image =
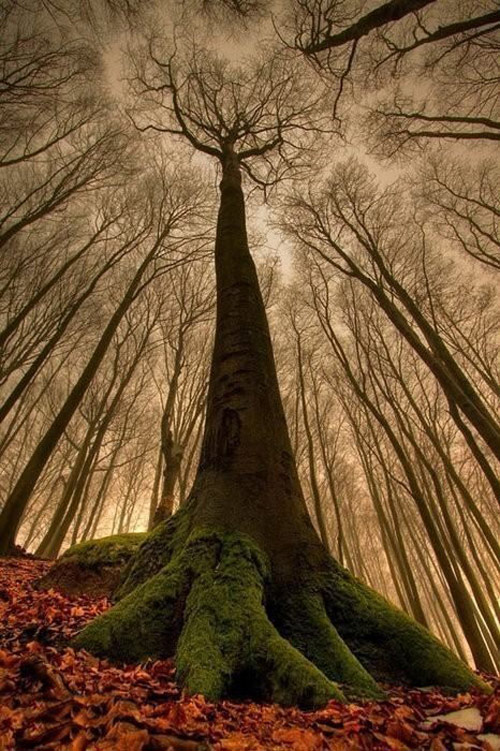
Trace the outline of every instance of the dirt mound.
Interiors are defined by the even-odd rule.
[[[56,562],[49,572],[37,582],[37,587],[41,589],[55,589],[67,595],[79,595],[86,594],[93,597],[110,597],[118,586],[123,568],[123,564],[119,565],[100,565],[89,566],[75,559],[70,558]]]
[[[80,543],[69,548],[64,554],[37,583],[37,587],[44,590],[54,589],[69,595],[79,595],[86,594],[96,597],[110,597],[118,586],[125,565],[147,535],[140,533],[130,534],[116,535]]]

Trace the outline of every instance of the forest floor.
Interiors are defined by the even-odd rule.
[[[388,688],[388,701],[344,705],[333,701],[320,711],[308,712],[271,705],[225,701],[213,705],[200,696],[188,697],[175,684],[173,664],[169,661],[156,661],[138,666],[117,666],[66,646],[68,641],[86,622],[109,607],[107,600],[84,597],[67,597],[55,591],[40,592],[32,584],[51,566],[47,562],[26,559],[0,559],[0,751],[50,751],[209,751],[401,751],[423,749],[433,751],[500,750],[500,679],[492,696],[465,693],[451,698],[433,690],[407,690]]]

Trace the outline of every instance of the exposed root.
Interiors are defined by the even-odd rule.
[[[489,687],[480,679],[454,654],[426,629],[370,588],[363,584],[332,560],[323,594],[328,616],[334,622],[339,633],[350,649],[371,674],[379,680],[416,686],[436,685],[453,690],[467,690],[474,686],[489,691]]]
[[[268,575],[268,566],[263,556],[251,541],[238,535],[228,535],[224,539],[215,568],[207,569],[194,583],[186,603],[185,624],[177,649],[177,664],[180,680],[191,692],[203,694],[212,698],[230,695],[252,696],[284,704],[297,704],[310,707],[324,704],[330,698],[343,699],[342,693],[321,671],[279,634],[268,618],[263,605],[264,585]]]
[[[75,645],[86,649],[94,654],[128,662],[140,661],[149,657],[163,658],[172,656],[182,627],[184,606],[197,561],[193,560],[191,565],[181,556],[138,587],[129,595],[120,601],[110,610],[90,623],[75,639]]]
[[[176,552],[182,548],[188,538],[190,530],[189,501],[171,518],[157,526],[146,538],[124,571],[122,581],[114,595],[115,599],[123,598],[160,571],[168,564]]]
[[[346,685],[345,691],[349,698],[383,698],[384,694],[374,679],[353,654],[327,616],[321,594],[316,592],[311,585],[311,592],[302,591],[280,599],[280,612],[278,616],[280,632],[330,679]]]

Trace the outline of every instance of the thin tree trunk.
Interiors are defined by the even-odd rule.
[[[302,417],[306,438],[310,486],[311,490],[316,518],[321,539],[326,548],[329,549],[329,541],[325,523],[321,496],[317,479],[316,466],[314,452],[314,443],[309,420],[308,408],[306,398],[306,388],[304,378],[303,358],[301,336],[294,324],[292,323],[296,335],[297,365],[302,413]]]
[[[75,263],[83,257],[94,244],[102,233],[111,226],[113,220],[108,220],[102,224],[99,228],[81,248],[62,264],[59,268],[49,279],[30,299],[8,322],[0,333],[0,349],[5,346],[6,342],[26,318],[62,278]]]
[[[51,538],[47,540],[43,553],[47,556],[54,558],[58,555],[67,533],[78,509],[84,488],[90,473],[92,465],[99,455],[107,431],[122,397],[143,354],[149,335],[149,330],[140,345],[129,367],[123,376],[109,405],[106,406],[106,402],[115,380],[117,374],[116,367],[112,380],[102,404],[105,415],[96,432],[94,441],[88,453],[72,495],[71,502],[64,515],[58,522]],[[118,354],[114,364],[118,367]]]
[[[87,458],[89,449],[95,429],[95,422],[89,424],[86,434],[76,457],[70,474],[65,486],[64,492],[53,516],[48,529],[38,547],[36,553],[39,557],[50,557],[49,546],[53,537],[64,517],[83,471]]]
[[[83,304],[93,293],[98,283],[107,272],[113,267],[126,251],[122,248],[111,257],[91,281],[84,291],[76,299],[61,320],[55,332],[46,343],[17,383],[0,408],[0,424],[6,418],[19,399],[33,380],[38,372],[61,339]],[[126,247],[130,249],[134,243],[128,243]]]
[[[148,531],[152,530],[154,526],[154,516],[158,503],[159,492],[162,475],[163,451],[160,440],[160,445],[158,451],[158,455],[155,468],[155,472],[149,508],[148,527]]]
[[[451,592],[462,628],[469,644],[478,668],[491,672],[495,669],[490,655],[476,621],[470,596],[463,583],[454,573],[452,564],[443,544],[443,540],[434,518],[429,509],[427,501],[423,495],[412,465],[389,423],[368,396],[356,379],[338,339],[332,330],[330,330],[330,339],[336,355],[343,366],[356,394],[381,425],[393,447],[407,478],[411,494],[414,499],[430,540]]]
[[[106,493],[111,481],[115,466],[116,456],[119,451],[118,447],[115,454],[112,458],[109,466],[105,471],[93,505],[90,510],[84,530],[81,537],[81,541],[85,541],[89,538],[95,519],[99,516],[100,517],[99,509],[101,509],[105,501]]]
[[[153,516],[153,528],[172,515],[174,503],[174,492],[180,470],[183,453],[183,447],[174,440],[172,428],[173,409],[182,367],[184,344],[184,337],[181,329],[177,345],[172,374],[169,385],[167,397],[161,421],[161,446],[163,454],[163,480],[160,500]]]

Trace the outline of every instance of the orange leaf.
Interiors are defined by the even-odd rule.
[[[309,730],[303,730],[299,728],[289,728],[287,729],[278,729],[273,732],[272,739],[276,742],[286,743],[291,745],[294,751],[313,751],[321,748],[323,742],[321,735]]]
[[[149,733],[145,730],[125,730],[117,723],[111,730],[102,741],[96,744],[96,748],[100,751],[142,751],[144,747],[148,742],[149,738]]]
[[[444,744],[439,737],[434,737],[430,745],[430,747],[429,751],[447,751],[447,747]]]
[[[80,731],[76,737],[74,738],[70,747],[71,751],[85,751],[89,743],[89,740],[85,732]]]
[[[409,751],[408,746],[400,740],[396,738],[388,736],[383,735],[376,732],[372,734],[379,740],[382,741],[387,749],[391,751]]]
[[[388,722],[385,729],[386,735],[408,743],[412,740],[414,733],[412,726],[400,719],[395,719]]]

